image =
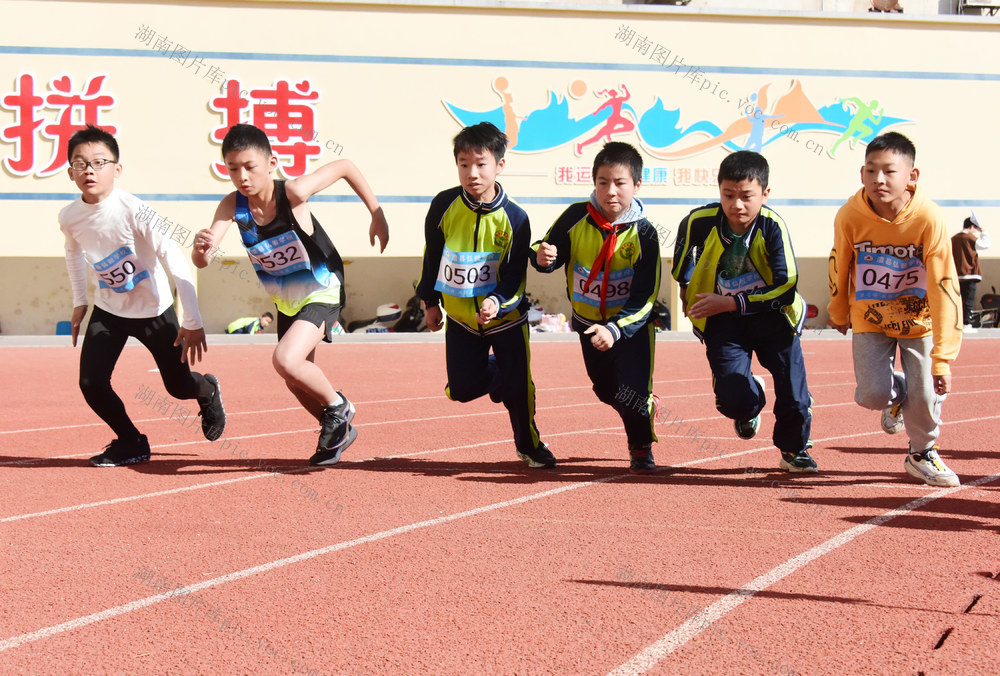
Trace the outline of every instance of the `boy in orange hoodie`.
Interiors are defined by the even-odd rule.
[[[951,387],[950,364],[958,355],[962,334],[961,305],[947,225],[937,205],[925,197],[917,186],[919,170],[914,167],[915,147],[908,138],[893,131],[874,138],[868,146],[861,174],[863,186],[839,211],[835,220],[834,244],[829,261],[829,324],[843,334],[853,329],[852,349],[857,387],[854,400],[863,407],[882,411],[882,429],[892,435],[906,428],[909,439],[909,453],[903,467],[911,475],[932,486],[959,486],[958,476],[941,461],[935,442],[939,436],[941,403]],[[902,372],[894,370],[897,345],[900,351]]]

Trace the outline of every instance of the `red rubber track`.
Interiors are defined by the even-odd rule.
[[[110,432],[85,405],[76,382],[79,351],[65,348],[0,348],[6,394],[0,408],[0,673],[652,674],[997,674],[1000,657],[1000,441],[1000,339],[981,337],[965,340],[945,409],[940,454],[964,481],[960,489],[936,489],[916,483],[902,471],[906,436],[882,433],[878,414],[855,405],[849,339],[803,341],[814,406],[813,441],[820,474],[805,476],[778,472],[769,404],[757,439],[741,441],[715,409],[703,348],[693,340],[657,343],[655,386],[665,412],[654,451],[661,473],[630,477],[621,421],[591,393],[576,343],[532,343],[540,431],[561,463],[553,470],[529,470],[514,455],[506,412],[486,399],[461,405],[445,399],[442,343],[321,345],[317,362],[357,406],[358,439],[334,468],[309,468],[317,425],[295,402],[271,367],[269,345],[212,346],[204,368],[220,377],[229,422],[222,440],[210,444],[155,402],[166,394],[150,356],[140,347],[126,347],[113,384],[154,449],[152,462],[130,468],[91,468],[86,461],[110,440]]]

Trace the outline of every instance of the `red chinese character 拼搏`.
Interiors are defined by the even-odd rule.
[[[20,74],[15,81],[15,91],[0,98],[0,106],[14,113],[14,124],[3,127],[0,131],[0,139],[15,143],[14,156],[3,158],[3,164],[6,170],[15,175],[21,176],[30,174],[34,163],[35,133],[45,120],[36,114],[36,109],[40,108],[44,102],[43,98],[34,94],[34,82],[32,74]]]
[[[113,134],[118,131],[115,126],[101,124],[100,117],[102,111],[110,109],[116,104],[114,96],[100,92],[106,75],[93,75],[88,78],[81,93],[74,93],[73,78],[65,74],[52,79],[48,84],[49,91],[43,98],[34,93],[34,75],[24,73],[15,80],[16,90],[0,98],[3,108],[14,111],[15,123],[0,129],[0,139],[15,143],[15,157],[3,159],[5,168],[15,175],[50,176],[63,170],[67,164],[66,154],[69,140],[73,133],[90,125],[98,126]],[[52,152],[46,168],[35,170],[36,133],[52,142]],[[40,112],[46,109],[57,111],[55,122],[42,126],[46,119]]]
[[[306,171],[308,159],[322,155],[322,146],[315,141],[317,134],[314,128],[314,112],[313,103],[319,99],[319,93],[311,90],[309,82],[305,81],[292,85],[286,80],[278,79],[270,89],[241,90],[239,79],[226,81],[223,95],[210,100],[210,107],[222,115],[223,123],[213,131],[212,138],[221,143],[229,129],[237,123],[250,123],[264,131],[271,142],[274,155],[280,159],[278,170],[286,178],[294,178],[303,175]],[[217,163],[213,166],[218,177],[226,178],[228,174],[224,165]]]
[[[114,96],[99,93],[106,76],[102,75],[91,76],[87,81],[82,94],[73,93],[72,80],[67,74],[50,81],[50,93],[45,96],[46,108],[58,110],[56,123],[47,125],[42,130],[42,135],[53,141],[53,154],[48,167],[38,172],[38,176],[47,176],[61,171],[67,164],[66,154],[69,140],[73,133],[90,125],[98,126],[111,134],[116,134],[117,128],[113,126],[100,124],[99,116],[102,109],[109,109],[115,105]]]

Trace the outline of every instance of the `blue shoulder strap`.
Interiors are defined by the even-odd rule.
[[[247,230],[252,228],[255,224],[249,209],[248,198],[241,193],[237,192],[235,196],[236,200],[234,218],[241,229]]]

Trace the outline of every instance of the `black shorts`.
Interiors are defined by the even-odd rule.
[[[277,334],[279,341],[295,320],[304,320],[318,327],[324,328],[324,342],[332,343],[333,327],[339,320],[341,305],[321,303],[308,303],[295,316],[288,316],[278,310],[277,315]]]

